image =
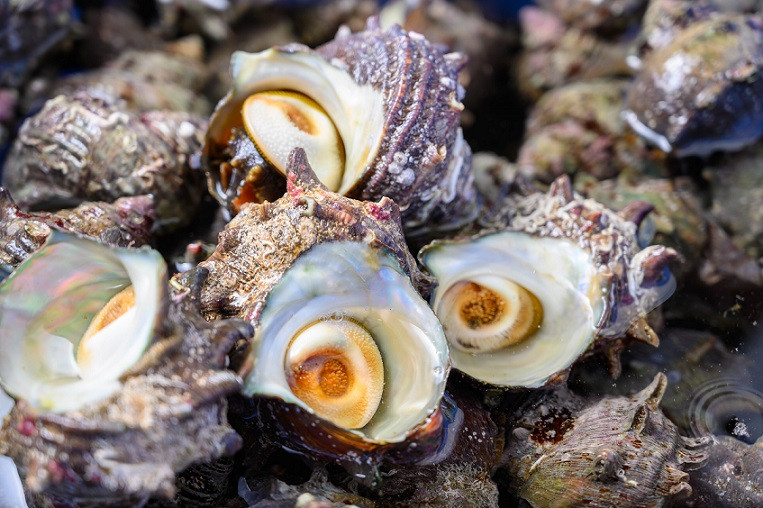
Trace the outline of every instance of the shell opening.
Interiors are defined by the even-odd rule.
[[[72,410],[105,398],[117,391],[121,385],[119,377],[138,361],[150,343],[162,303],[166,272],[166,266],[157,251],[112,249],[87,240],[56,233],[43,248],[25,261],[0,288],[0,327],[7,331],[0,340],[0,383],[7,392],[17,398],[24,399],[37,408],[57,412]]]
[[[423,250],[421,258],[426,267],[438,279],[438,286],[433,296],[432,306],[442,323],[451,348],[451,359],[453,366],[472,377],[491,384],[510,387],[541,387],[555,374],[568,368],[593,342],[599,322],[605,310],[605,300],[597,270],[589,254],[575,244],[564,239],[540,238],[519,232],[504,231],[463,242],[438,242]]]
[[[242,108],[242,118],[245,129],[260,153],[282,173],[286,172],[288,165],[288,157],[293,149],[299,147],[303,148],[320,181],[332,191],[337,191],[341,185],[345,162],[344,147],[340,136],[330,117],[322,107],[304,94],[285,91],[268,91],[251,94],[245,101]]]
[[[380,352],[368,330],[351,321],[329,321],[314,323],[298,333],[289,345],[286,357],[286,373],[292,392],[314,410],[317,415],[341,427],[355,429],[365,426],[377,411],[381,400],[384,384],[383,362]]]
[[[275,397],[296,405],[368,441],[392,443],[403,441],[412,430],[423,424],[437,408],[442,397],[449,368],[447,343],[440,323],[426,303],[418,294],[394,257],[386,251],[357,242],[335,242],[316,245],[297,259],[268,296],[254,340],[251,352],[254,368],[245,375],[245,393],[251,396]],[[306,367],[302,385],[310,387],[311,401],[305,394],[294,375],[293,365]],[[352,396],[362,400],[347,414],[339,414],[339,410]]]
[[[457,282],[447,289],[436,312],[442,319],[443,326],[450,345],[464,351],[479,353],[494,351],[509,346],[519,344],[535,334],[540,329],[543,318],[543,307],[537,297],[525,288],[508,279],[488,275],[468,280]]]
[[[382,92],[369,84],[361,85],[355,82],[350,74],[311,52],[269,49],[255,54],[235,52],[230,63],[235,84],[232,95],[218,107],[211,120],[208,135],[223,147],[227,144],[231,129],[241,125],[242,120],[251,123],[246,129],[259,148],[263,150],[278,171],[284,172],[276,154],[287,154],[281,159],[284,164],[292,148],[302,146],[317,176],[330,190],[346,195],[373,164],[384,136],[385,120],[385,107]],[[251,106],[267,110],[264,98],[278,97],[282,107],[270,108],[270,117],[278,120],[274,124],[268,121],[255,125],[256,116],[248,113]],[[306,125],[302,120],[295,122],[288,119],[292,107],[316,126],[317,137],[299,134],[297,124]],[[287,142],[286,133],[298,134]],[[273,139],[275,148],[265,148]],[[254,94],[260,97],[249,100]],[[332,168],[341,167],[338,172]]]

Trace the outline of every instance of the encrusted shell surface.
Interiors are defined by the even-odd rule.
[[[644,141],[631,132],[621,115],[627,84],[626,80],[610,79],[574,83],[551,90],[542,96],[533,108],[526,124],[525,140],[519,152],[517,161],[522,170],[545,182],[550,182],[560,174],[571,174],[588,173],[599,179],[610,178],[627,169],[642,172],[649,170],[659,171],[662,157],[649,151]]]
[[[458,83],[458,72],[463,63],[462,55],[454,53],[446,54],[419,34],[403,31],[397,24],[384,32],[372,17],[365,30],[354,34],[341,29],[335,39],[315,50],[296,44],[275,48],[256,54],[235,53],[232,60],[235,87],[221,102],[211,120],[203,155],[210,178],[210,191],[225,205],[234,209],[254,196],[258,200],[278,198],[283,187],[260,189],[262,179],[270,186],[264,173],[275,171],[261,163],[230,158],[236,153],[225,153],[230,141],[235,140],[242,124],[241,109],[243,101],[253,93],[268,90],[289,90],[303,94],[323,108],[337,129],[346,155],[343,180],[336,190],[351,197],[364,200],[393,199],[400,207],[405,229],[437,225],[455,227],[476,213],[470,166],[471,153],[458,125],[463,89]]]
[[[293,445],[319,455],[337,456],[347,460],[360,460],[363,453],[383,448],[388,443],[399,449],[407,439],[422,439],[432,434],[437,441],[443,417],[437,412],[448,371],[447,347],[439,323],[408,280],[408,272],[419,285],[427,283],[404,244],[397,206],[385,197],[379,203],[359,202],[328,191],[312,172],[301,149],[292,151],[287,177],[289,193],[274,203],[246,205],[221,234],[217,251],[199,266],[210,270],[211,276],[201,298],[209,316],[238,316],[256,325],[256,333],[241,368],[247,394],[266,398],[258,402],[258,418],[272,423],[276,433],[290,436]],[[312,406],[296,393],[289,379],[291,368],[285,354],[303,343],[296,338],[319,326],[341,326],[347,322],[365,328],[375,341],[384,365],[384,400],[367,423],[347,428],[315,414]],[[409,363],[401,353],[406,350],[415,351],[416,363]],[[311,337],[310,341],[318,347],[322,344]],[[361,378],[358,383],[372,383]]]
[[[588,399],[576,395],[563,388],[553,392],[539,392],[516,412],[507,437],[507,464],[512,488],[534,507],[553,506],[596,506],[649,507],[662,505],[668,496],[686,496],[691,493],[687,471],[698,468],[707,457],[705,449],[710,439],[691,439],[680,436],[675,426],[657,409],[668,381],[663,374],[658,374],[647,388],[629,397],[611,397]]]
[[[30,213],[21,211],[5,189],[0,188],[0,263],[8,273],[31,254],[43,245],[54,230],[61,230],[79,234],[116,247],[139,247],[147,244],[152,240],[151,231],[154,217],[153,200],[147,196],[120,198],[112,204],[103,202],[85,203],[71,210],[62,210],[55,213],[34,212]]]
[[[18,466],[29,492],[40,494],[54,504],[62,506],[92,506],[108,504],[140,505],[152,496],[171,498],[175,491],[175,474],[193,463],[209,461],[235,452],[241,444],[240,438],[227,424],[225,395],[238,391],[241,381],[234,373],[225,370],[227,352],[235,342],[251,334],[251,326],[239,321],[206,322],[199,313],[198,291],[206,272],[200,271],[188,290],[169,299],[166,290],[158,296],[161,307],[157,309],[156,322],[147,348],[138,361],[122,374],[114,392],[113,381],[106,388],[112,393],[104,399],[76,403],[77,408],[66,409],[56,400],[49,402],[18,399],[0,430],[0,452],[12,458]],[[115,251],[86,240],[58,238],[55,242],[66,242],[80,250],[98,252],[98,256],[109,258]],[[25,272],[27,277],[44,264],[57,262],[48,252],[41,251],[23,265],[36,267]],[[26,393],[27,389],[14,385],[13,392]],[[63,278],[73,268],[68,266],[61,269]],[[13,382],[4,370],[3,382]],[[44,409],[50,403],[61,406],[56,409]],[[134,249],[129,255],[142,252]]]
[[[604,2],[597,0],[540,0],[536,3],[558,14],[566,23],[584,30],[600,30],[608,32],[615,32],[637,22],[647,3],[647,0],[612,0]]]
[[[111,97],[77,93],[73,97],[61,96],[51,99],[39,113],[24,123],[12,148],[4,168],[3,181],[22,209],[57,209],[78,204],[86,200],[112,201],[120,197],[153,194],[156,208],[156,228],[167,231],[190,220],[203,194],[203,174],[190,168],[189,158],[201,145],[205,121],[196,116],[183,113],[155,111],[139,116],[126,111]]]
[[[529,312],[530,308],[509,298],[511,291],[497,288],[517,285],[537,299],[533,307],[538,323],[511,342],[495,346],[464,345],[478,350],[451,351],[454,367],[480,380],[496,385],[536,387],[565,378],[569,368],[581,355],[600,350],[606,354],[616,375],[619,370],[618,357],[625,337],[633,337],[656,346],[658,339],[645,320],[647,314],[672,294],[676,284],[666,265],[677,255],[672,249],[658,245],[640,249],[637,238],[637,225],[653,207],[643,202],[634,202],[618,215],[600,204],[573,193],[569,177],[556,179],[549,192],[511,193],[484,211],[480,221],[487,229],[474,236],[434,242],[420,252],[421,260],[438,280],[439,285],[433,295],[433,306],[443,322],[451,345],[454,339],[449,333],[450,319],[446,310],[449,291],[460,295],[458,287],[471,282],[504,296],[497,301],[493,318],[493,295],[480,293],[473,301],[480,302],[479,326],[464,321],[473,330],[495,330],[499,319],[508,319],[516,306]],[[562,348],[555,347],[556,337],[563,333],[570,336]]]
[[[694,24],[679,33],[668,45],[652,53],[645,59],[643,67],[630,88],[627,103],[626,118],[635,131],[666,152],[674,151],[678,155],[707,155],[717,150],[733,151],[754,142],[763,134],[763,19],[757,16],[728,14],[716,16],[706,21]]]

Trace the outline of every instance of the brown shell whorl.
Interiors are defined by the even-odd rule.
[[[70,210],[62,210],[52,214],[43,212],[24,212],[18,208],[10,194],[5,188],[0,187],[0,263],[9,271],[17,266],[32,253],[43,246],[53,229],[70,232],[96,240],[104,244],[121,247],[139,247],[152,242],[151,230],[155,216],[153,201],[149,196],[140,196],[121,198],[112,203],[88,202]]]
[[[644,507],[661,505],[664,497],[691,494],[687,471],[700,467],[707,460],[706,448],[710,442],[708,438],[693,439],[680,436],[674,424],[667,419],[658,408],[667,383],[666,377],[660,372],[645,389],[629,397],[582,398],[562,388],[552,392],[538,394],[516,412],[506,455],[513,488],[525,499],[535,506],[554,504],[560,506],[576,506],[580,505]]]
[[[202,307],[206,316],[227,317],[237,316],[253,322],[257,321],[270,291],[298,256],[317,243],[346,240],[363,242],[387,249],[394,253],[403,268],[411,277],[415,286],[423,291],[431,287],[431,280],[419,270],[404,241],[398,207],[391,199],[383,198],[377,202],[361,202],[330,192],[317,180],[302,149],[296,149],[290,154],[286,195],[272,203],[247,204],[219,236],[218,247],[210,258],[199,265],[209,270],[211,274],[209,281],[202,291]]]
[[[175,491],[175,475],[193,463],[207,462],[236,453],[242,440],[227,423],[225,396],[240,391],[240,380],[233,372],[225,370],[227,352],[236,341],[251,335],[251,326],[236,319],[208,323],[200,316],[198,293],[207,273],[199,269],[186,290],[171,299],[152,345],[137,365],[123,375],[121,390],[110,398],[79,410],[58,414],[35,410],[23,401],[18,401],[0,431],[0,452],[14,458],[31,493],[42,493],[53,501],[96,503],[141,503],[151,496],[171,498]]]

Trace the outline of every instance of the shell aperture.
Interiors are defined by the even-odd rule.
[[[0,326],[9,332],[3,336],[0,354],[0,381],[7,392],[17,398],[25,399],[35,407],[55,412],[68,411],[105,398],[118,390],[121,385],[119,377],[139,360],[151,341],[155,320],[159,312],[166,269],[160,255],[156,251],[112,249],[87,240],[54,233],[46,245],[23,263],[0,288]],[[139,295],[140,305],[134,305],[130,293]]]
[[[318,244],[300,256],[286,272],[267,299],[251,349],[253,368],[245,376],[245,393],[251,396],[276,397],[295,405],[357,435],[363,440],[389,443],[400,442],[436,410],[442,397],[449,368],[447,344],[439,322],[426,303],[417,293],[393,256],[386,251],[358,242],[344,241]],[[345,402],[353,409],[349,416],[343,414]],[[294,377],[294,365],[300,367]]]
[[[249,136],[265,159],[274,165],[282,174],[286,173],[289,154],[295,148],[302,147],[315,168],[318,177],[331,191],[337,191],[341,184],[345,163],[344,147],[340,136],[330,117],[320,105],[305,95],[292,92],[269,91],[254,93],[248,97],[242,107],[242,117],[244,126]]]
[[[454,367],[479,380],[502,386],[540,387],[556,373],[568,368],[593,342],[597,325],[606,310],[597,272],[589,254],[571,242],[550,238],[539,238],[520,232],[505,231],[491,234],[466,242],[436,242],[422,252],[422,262],[438,280],[438,287],[433,296],[432,307],[441,320],[451,348],[451,358]],[[471,327],[462,316],[477,308],[479,316],[493,319],[484,321],[486,326]]]
[[[384,384],[383,360],[373,338],[365,328],[348,320],[338,321],[328,320],[315,323],[298,333],[289,345],[286,361],[286,367],[289,384],[294,394],[311,407],[319,416],[343,428],[362,428],[372,418],[380,403]]]
[[[451,345],[465,351],[478,352],[493,351],[522,342],[531,336],[540,328],[543,316],[543,309],[537,297],[525,288],[505,278],[486,275],[459,282],[450,287],[444,295],[438,313],[443,321],[444,328],[450,331]]]

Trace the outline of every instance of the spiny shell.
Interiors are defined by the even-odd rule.
[[[3,181],[22,209],[39,208],[57,209],[87,200],[113,201],[119,197],[152,194],[155,200],[157,229],[167,230],[189,221],[202,197],[203,175],[189,167],[190,157],[200,146],[205,122],[198,117],[184,113],[152,112],[137,116],[124,110],[113,98],[77,93],[73,97],[59,96],[47,102],[42,111],[24,123],[14,144],[4,169]]]
[[[151,197],[143,196],[120,198],[112,204],[99,202],[85,203],[71,210],[62,210],[52,214],[42,212],[32,213],[21,212],[6,189],[0,188],[0,262],[6,270],[10,271],[45,243],[52,231],[56,229],[76,233],[116,247],[138,247],[148,244],[152,238],[150,233],[154,218],[153,203]]]
[[[668,45],[649,55],[630,89],[627,101],[626,118],[635,131],[666,152],[674,151],[678,155],[707,155],[717,150],[736,150],[757,140],[763,133],[763,21],[759,16],[730,14],[716,16],[709,20],[695,24],[680,32]]]
[[[680,436],[675,426],[657,409],[668,381],[661,372],[647,388],[629,397],[606,397],[602,399],[588,399],[575,395],[564,388],[548,393],[539,393],[517,411],[508,439],[507,458],[512,488],[533,506],[653,507],[662,505],[665,497],[692,493],[686,470],[698,468],[706,458],[705,448],[709,443],[709,439],[691,439]]]
[[[213,318],[237,316],[256,323],[262,311],[267,295],[298,256],[316,244],[329,241],[352,240],[386,248],[393,252],[402,266],[418,287],[428,287],[431,281],[420,272],[413,257],[408,251],[402,235],[398,208],[392,200],[383,197],[378,203],[356,201],[328,191],[316,178],[302,150],[295,150],[291,155],[287,179],[288,193],[273,203],[253,204],[245,206],[220,235],[217,249],[211,257],[198,265],[210,271],[211,275],[201,294],[202,306],[206,316]]]
[[[209,461],[233,453],[240,447],[241,439],[227,424],[225,395],[239,390],[240,380],[234,373],[225,370],[227,352],[235,342],[251,334],[251,327],[239,321],[206,322],[199,314],[198,290],[207,272],[200,271],[191,283],[191,290],[164,302],[166,306],[152,343],[139,362],[121,377],[122,388],[106,400],[61,413],[55,413],[33,408],[27,401],[18,401],[0,430],[0,452],[13,458],[20,470],[30,493],[41,493],[56,505],[99,506],[107,504],[140,505],[151,496],[171,498],[175,492],[175,474],[193,463]]]
[[[622,337],[634,323],[640,323],[648,312],[669,297],[676,285],[667,269],[668,263],[676,257],[675,250],[659,245],[652,245],[640,250],[636,227],[652,209],[652,205],[639,201],[633,202],[616,213],[592,199],[585,199],[573,191],[569,177],[563,176],[556,179],[547,193],[537,192],[527,195],[511,194],[498,206],[491,210],[485,210],[480,221],[487,229],[505,229],[524,232],[533,236],[568,239],[589,253],[600,273],[608,282],[606,318],[598,333],[603,337],[612,338]],[[656,336],[652,336],[651,341],[656,341]]]
[[[288,89],[311,97],[328,112],[341,135],[348,160],[346,171],[352,174],[339,191],[350,197],[365,200],[392,199],[399,205],[406,230],[439,226],[456,227],[473,216],[476,211],[470,168],[471,153],[458,125],[463,89],[457,82],[458,72],[463,63],[461,54],[446,54],[419,34],[403,31],[397,24],[385,32],[372,17],[365,30],[354,34],[341,29],[335,39],[315,50],[296,44],[273,49],[257,54],[233,54],[234,89],[219,105],[211,120],[204,151],[204,160],[210,175],[210,191],[229,207],[240,193],[257,196],[259,200],[277,198],[282,189],[277,187],[264,194],[250,183],[262,178],[263,166],[236,159],[227,166],[226,146],[236,139],[236,127],[242,124],[240,109],[243,102],[250,94],[258,91]],[[368,139],[356,139],[359,126],[372,130]],[[355,102],[342,103],[349,95]]]

